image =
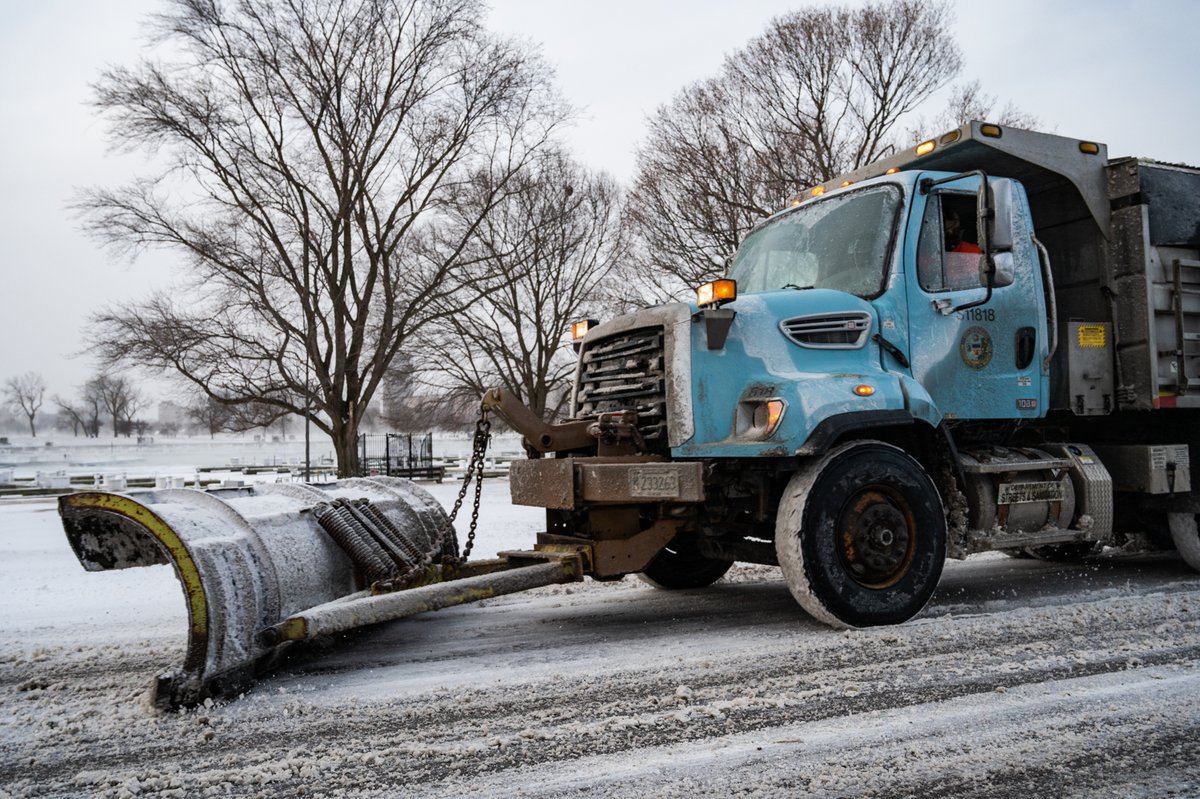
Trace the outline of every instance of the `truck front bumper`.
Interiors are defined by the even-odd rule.
[[[703,464],[697,461],[665,461],[648,456],[580,458],[538,459],[515,461],[511,464],[510,479],[512,502],[516,504],[564,510],[572,510],[592,505],[621,505],[667,502],[676,503],[698,503],[704,501]]]

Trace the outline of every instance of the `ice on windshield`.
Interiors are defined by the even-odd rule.
[[[770,291],[785,288],[824,288],[841,290],[864,297],[873,297],[882,290],[887,268],[888,250],[901,201],[899,187],[886,185],[834,196],[800,206],[751,233],[743,242],[730,269],[730,277],[737,280],[740,293]]]

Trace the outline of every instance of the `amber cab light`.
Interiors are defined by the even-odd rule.
[[[703,284],[697,288],[697,304],[701,307],[719,305],[735,300],[737,295],[736,281],[731,279],[721,279]]]
[[[866,397],[873,395],[875,392],[875,387],[865,384],[861,384],[854,387],[854,393],[859,396]]]
[[[579,341],[583,339],[589,330],[598,324],[597,320],[591,319],[584,319],[572,323],[570,327],[570,333],[572,341]]]

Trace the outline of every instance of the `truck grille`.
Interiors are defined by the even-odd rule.
[[[577,394],[577,418],[595,417],[602,413],[634,409],[638,414],[638,428],[648,445],[655,451],[665,451],[667,447],[664,336],[661,328],[648,328],[615,335],[585,345]]]

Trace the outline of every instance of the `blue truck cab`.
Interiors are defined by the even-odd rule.
[[[922,610],[936,588],[944,559],[983,551],[1071,559],[1134,540],[1174,547],[1200,569],[1189,456],[1200,443],[1200,396],[1188,384],[1200,378],[1200,170],[1138,159],[1109,160],[1103,144],[974,122],[804,192],[746,234],[723,279],[698,288],[697,301],[645,309],[595,326],[582,338],[570,422],[546,426],[501,391],[484,400],[524,435],[531,458],[512,465],[513,501],[547,508],[547,529],[538,546],[586,549],[593,578],[608,579],[634,573],[663,588],[698,588],[719,579],[735,561],[778,564],[797,602],[814,617],[837,627],[900,623]]]
[[[1048,402],[1048,341],[1043,282],[1030,228],[1028,204],[1019,185],[1009,181],[1007,223],[1012,226],[1002,250],[993,245],[991,257],[1004,265],[986,303],[975,304],[987,294],[974,219],[982,177],[911,171],[872,179],[809,199],[771,217],[747,236],[728,273],[737,285],[738,299],[723,307],[736,312],[725,347],[706,350],[703,325],[694,329],[692,384],[697,429],[693,438],[672,451],[678,457],[725,457],[808,452],[821,425],[905,414],[935,429],[945,418],[1028,419],[1043,416]],[[776,428],[763,439],[755,429],[732,430],[726,409],[766,394],[776,396],[786,404]],[[948,239],[944,220],[968,217],[955,240]],[[925,192],[921,186],[941,181]]]

